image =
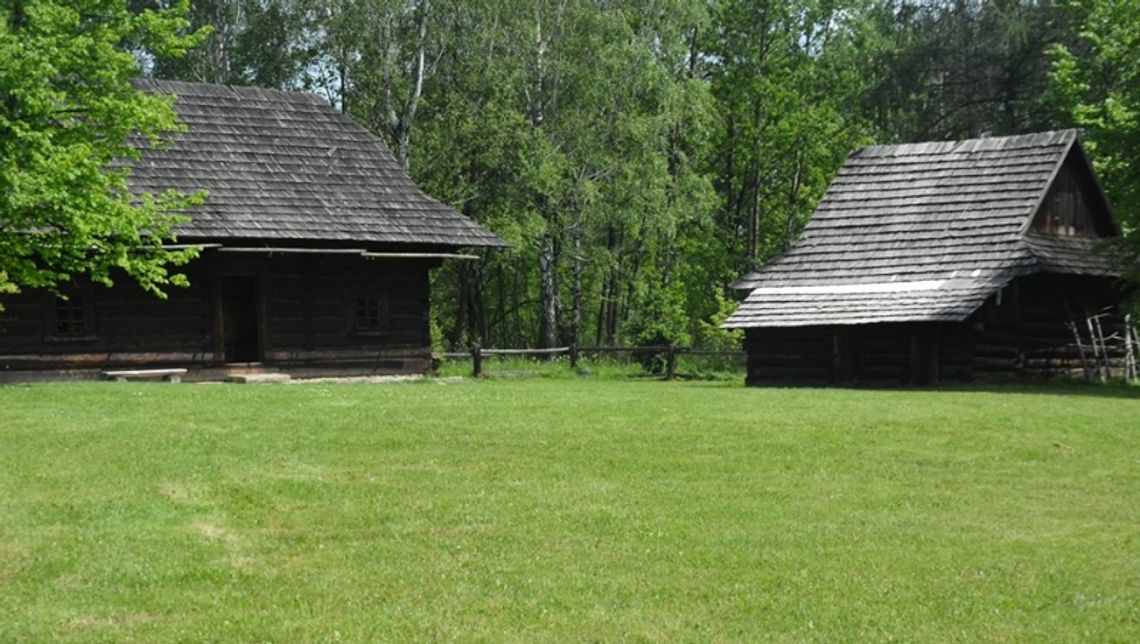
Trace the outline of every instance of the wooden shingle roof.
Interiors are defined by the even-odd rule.
[[[1105,275],[1114,274],[1107,259],[1092,251],[1095,239],[1057,237],[1026,232],[1068,155],[1083,155],[1075,129],[1037,134],[946,142],[867,147],[852,154],[836,176],[799,241],[787,253],[732,285],[751,292],[724,326],[736,328],[912,321],[957,321],[965,319],[993,293],[1015,277],[1039,271]]]
[[[206,202],[187,211],[191,221],[175,230],[182,240],[245,240],[308,245],[355,243],[371,246],[411,245],[440,247],[505,246],[499,238],[456,211],[421,192],[382,142],[315,95],[299,93],[181,82],[139,80],[135,86],[145,91],[176,94],[175,110],[188,131],[174,136],[168,150],[145,150],[140,161],[131,164],[130,188],[137,191],[160,192],[170,188],[185,192],[208,190]]]

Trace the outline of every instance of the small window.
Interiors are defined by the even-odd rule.
[[[388,332],[388,304],[386,298],[374,295],[367,295],[354,298],[353,317],[353,330],[358,333],[371,334],[380,334]]]
[[[90,335],[90,324],[87,313],[84,298],[80,296],[72,296],[67,299],[60,298],[56,300],[54,333],[58,336],[72,337]]]
[[[93,339],[95,334],[95,327],[88,301],[83,295],[73,294],[66,298],[58,297],[49,301],[46,312],[45,339],[50,340],[68,341]]]

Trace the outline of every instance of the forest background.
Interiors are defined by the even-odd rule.
[[[728,283],[792,245],[847,153],[866,144],[955,139],[1080,127],[1125,232],[1134,236],[1140,205],[1140,8],[1134,0],[1051,1],[1047,0],[621,0],[194,0],[186,34],[206,27],[209,35],[182,57],[138,52],[145,72],[154,77],[318,92],[386,142],[424,190],[501,235],[511,248],[482,252],[480,261],[451,262],[434,275],[433,329],[439,345],[513,347],[671,342],[713,348],[735,347],[737,339],[717,326],[735,304]],[[132,10],[170,8],[165,0],[131,0]]]

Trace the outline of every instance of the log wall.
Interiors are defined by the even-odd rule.
[[[320,255],[228,256],[217,253],[199,259],[186,271],[192,284],[188,289],[171,288],[165,301],[146,293],[123,277],[112,289],[82,282],[66,286],[63,292],[83,299],[87,326],[85,334],[57,334],[56,298],[47,292],[28,292],[4,298],[0,319],[0,379],[23,379],[45,370],[91,376],[106,368],[151,368],[175,366],[191,368],[191,376],[208,374],[226,364],[221,317],[221,292],[224,279],[241,278],[255,285],[258,362],[302,375],[329,375],[385,373],[424,373],[430,366],[429,297],[429,271],[439,260],[365,259],[353,256]],[[383,322],[379,328],[361,330],[354,321],[356,297],[368,296],[383,304]]]
[[[991,296],[970,320],[976,338],[975,371],[980,380],[1038,380],[1061,376],[1081,376],[1083,372],[1079,347],[1068,323],[1076,323],[1087,352],[1091,350],[1087,321],[1090,315],[1108,312],[1099,321],[1104,335],[1123,337],[1123,320],[1115,313],[1115,305],[1124,295],[1112,280],[1084,276],[1039,274],[1015,280],[998,295]],[[1123,361],[1123,351],[1115,342],[1109,345],[1109,363],[1119,374]]]
[[[947,380],[969,380],[972,376],[971,352],[972,339],[965,324],[945,323],[893,323],[844,326],[751,329],[746,332],[745,349],[748,355],[748,384],[931,384]]]
[[[1079,350],[1068,321],[1076,321],[1087,344],[1089,336],[1085,321],[1088,315],[1110,310],[1100,321],[1104,336],[1123,336],[1123,324],[1112,308],[1123,296],[1115,282],[1102,278],[1040,274],[1016,280],[994,295],[964,322],[928,322],[748,329],[744,345],[748,356],[747,383],[756,385],[805,384],[930,384],[979,380],[1038,380],[1061,376],[1081,376],[1083,372]],[[1116,376],[1123,374],[1123,350],[1119,344],[1109,346],[1108,363]]]

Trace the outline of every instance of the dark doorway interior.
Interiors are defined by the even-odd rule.
[[[221,286],[221,298],[224,359],[226,363],[245,362],[257,362],[259,358],[258,316],[255,279],[248,277],[232,277],[223,279]]]
[[[911,334],[911,384],[924,385],[938,384],[939,380],[938,335],[933,329],[923,328]]]

